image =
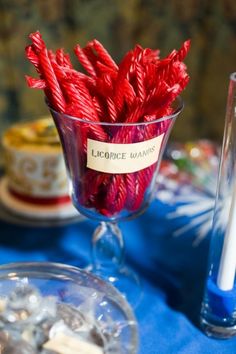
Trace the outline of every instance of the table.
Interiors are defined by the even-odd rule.
[[[197,229],[193,228],[178,237],[172,237],[177,227],[181,227],[189,223],[190,217],[185,216],[175,219],[170,219],[166,217],[176,207],[156,199],[143,215],[134,220],[121,223],[121,228],[124,234],[126,245],[126,261],[140,274],[143,285],[143,297],[140,305],[135,312],[139,323],[140,339],[139,354],[208,354],[212,353],[231,354],[236,353],[236,338],[224,341],[210,339],[203,334],[199,328],[199,313],[205,278],[209,240],[209,234],[198,246],[194,246]],[[40,227],[17,225],[1,220],[0,225],[0,264],[18,261],[44,261],[61,262],[81,267],[89,258],[90,240],[95,224],[93,221],[85,220],[73,224],[50,227]]]

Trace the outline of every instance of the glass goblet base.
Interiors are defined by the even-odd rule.
[[[124,244],[121,231],[116,223],[102,221],[94,232],[92,240],[92,264],[87,267],[87,269],[99,277],[110,283],[119,290],[126,300],[130,303],[133,308],[137,307],[141,300],[142,294],[142,289],[139,277],[135,272],[124,264]]]

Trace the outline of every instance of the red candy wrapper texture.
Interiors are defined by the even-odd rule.
[[[43,90],[50,107],[58,113],[80,118],[88,122],[87,129],[89,133],[81,134],[81,150],[77,153],[86,156],[87,150],[87,137],[89,136],[98,141],[125,144],[151,139],[156,135],[151,124],[141,139],[133,140],[134,132],[129,133],[126,126],[117,130],[117,134],[109,134],[110,126],[95,124],[89,126],[89,122],[122,123],[126,124],[151,122],[173,113],[172,104],[185,88],[189,81],[189,77],[186,66],[183,62],[190,48],[190,40],[185,41],[179,50],[174,50],[162,60],[159,56],[160,51],[142,47],[137,45],[125,55],[118,65],[99,41],[95,39],[91,41],[83,48],[78,44],[74,47],[74,52],[83,70],[78,70],[73,67],[69,54],[65,53],[64,49],[57,49],[55,53],[47,48],[39,31],[28,35],[32,43],[25,49],[27,58],[34,66],[38,75],[38,79],[26,75],[26,80],[29,87]],[[86,167],[85,161],[84,173],[79,178],[80,187],[83,191],[80,203],[86,208],[93,208],[98,212],[106,216],[112,216],[118,213],[124,208],[132,212],[138,210],[142,203],[145,192],[151,181],[156,166],[153,165],[134,173],[111,174],[92,170]],[[163,120],[159,133],[166,131],[168,122]]]

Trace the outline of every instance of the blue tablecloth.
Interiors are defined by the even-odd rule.
[[[173,237],[173,233],[176,228],[186,225],[189,221],[189,217],[183,217],[176,219],[169,219],[165,216],[174,207],[155,200],[143,215],[131,221],[123,222],[121,226],[126,244],[126,260],[140,275],[143,282],[143,300],[135,312],[139,323],[140,341],[139,354],[185,354],[236,353],[236,338],[223,341],[210,339],[203,334],[199,328],[199,311],[203,291],[209,241],[209,236],[204,239],[198,246],[194,246],[194,241],[197,235],[194,228],[178,237]],[[0,262],[5,263],[17,261],[46,261],[61,262],[77,266],[81,265],[89,258],[90,240],[95,224],[88,220],[64,226],[43,228],[19,226],[0,220]]]

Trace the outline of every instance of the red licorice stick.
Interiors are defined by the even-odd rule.
[[[104,114],[104,110],[103,106],[100,101],[98,97],[94,96],[92,99],[94,107],[95,108],[98,115],[98,117],[101,121],[103,118]]]
[[[112,58],[103,46],[99,41],[96,39],[89,43],[90,46],[94,48],[97,53],[98,56],[101,62],[102,62],[115,70],[119,69],[117,65]]]
[[[67,82],[63,82],[62,85],[68,96],[68,99],[70,99],[71,103],[74,103],[76,108],[76,104],[79,104],[79,108],[77,112],[72,113],[71,111],[69,115],[73,115],[79,117],[77,118],[82,118],[88,121],[95,121],[99,120],[95,113],[94,109],[91,108],[88,104],[88,102],[81,92],[78,91],[73,84]],[[103,141],[106,139],[106,134],[101,126],[96,124],[93,125],[84,123],[84,128],[86,125],[88,130],[89,129],[93,138]]]
[[[45,80],[41,79],[38,79],[25,75],[25,78],[29,87],[31,88],[44,89],[46,88],[46,85]]]
[[[117,70],[106,65],[97,60],[96,63],[96,68],[97,76],[100,77],[105,74],[105,75],[109,75],[113,77],[117,77]]]
[[[59,65],[63,66],[64,64],[64,52],[62,48],[61,49],[57,49],[56,52],[56,60]]]
[[[103,173],[97,173],[97,171],[91,170],[87,170],[86,174],[83,176],[82,181],[82,187],[81,187],[83,194],[83,198],[84,202],[81,204],[86,205],[90,207],[96,207],[97,211],[104,208],[104,199],[106,195],[107,191],[107,188],[111,180],[112,175]]]
[[[64,56],[64,66],[69,68],[72,69],[73,69],[72,61],[71,63],[70,57],[68,53],[65,53]]]
[[[65,112],[66,104],[64,97],[57,79],[48,55],[47,50],[46,48],[42,48],[42,49],[39,54],[39,62],[44,74],[44,78],[50,91],[50,95],[49,99],[52,100],[53,106],[54,109],[60,112]]]
[[[70,57],[68,53],[65,53],[63,48],[61,48],[56,50],[56,60],[59,65],[69,69],[73,69],[73,66],[71,62]]]
[[[77,80],[76,84],[76,88],[83,98],[83,102],[90,108],[91,115],[90,120],[92,120],[98,122],[99,122],[99,119],[96,111],[93,104],[92,98],[89,91],[86,86],[84,82],[81,80]]]
[[[34,65],[38,73],[39,72],[40,74],[39,64],[39,60],[37,55],[31,45],[30,45],[25,48],[25,50],[26,56],[29,61]]]
[[[185,41],[179,51],[174,51],[161,62],[158,66],[159,76],[162,80],[165,78],[169,79],[171,75],[171,71],[173,70],[174,64],[174,63],[178,62],[181,63],[182,61],[186,56],[190,48],[190,40],[186,41]]]
[[[86,56],[90,62],[96,72],[97,66],[97,61],[99,60],[96,54],[93,49],[94,48],[91,48],[89,43],[82,49],[83,51],[83,52]],[[97,72],[96,73],[97,75]]]
[[[137,176],[137,186],[139,186],[137,197],[134,202],[131,209],[130,210],[134,211],[140,208],[140,207],[143,202],[145,196],[145,192],[146,192],[148,188],[152,188],[150,186],[151,181],[153,180],[154,174],[156,171],[157,166],[158,162],[156,162],[156,163],[145,169],[140,171]]]
[[[116,213],[120,212],[124,207],[126,201],[127,195],[127,190],[124,179],[124,176],[119,174],[115,174],[117,175],[113,175],[112,180],[107,186],[107,191],[106,196],[104,200],[104,203],[103,214],[106,210],[107,216],[111,216]]]
[[[132,62],[132,54],[133,53],[129,52],[122,61],[120,65],[119,64],[119,69],[116,81],[114,85],[114,101],[116,105],[118,112],[122,111],[124,100],[124,85],[123,83],[125,79],[127,79],[128,74],[129,72],[130,66]]]
[[[137,88],[137,93],[139,98],[140,96],[141,101],[145,101],[146,95],[146,91],[144,81],[144,70],[140,64],[138,62],[135,66],[136,70],[136,74]]]
[[[51,50],[47,50],[48,56],[51,62],[52,64],[52,62],[56,62],[56,57],[55,53]]]
[[[185,58],[187,54],[188,53],[190,48],[191,42],[192,41],[188,40],[184,42],[179,51],[178,50],[172,59],[173,61],[177,61],[182,62]]]
[[[29,36],[29,37],[32,41],[32,45],[34,50],[36,54],[39,54],[44,47],[45,49],[45,44],[39,31],[34,32],[36,33],[31,33]]]
[[[86,55],[83,51],[81,47],[78,45],[77,45],[74,50],[75,53],[79,61],[86,71],[92,76],[96,76],[96,73],[93,66]]]
[[[72,68],[64,67],[63,66],[63,71],[65,72],[67,76],[67,80],[75,84],[76,84],[78,80],[82,80],[88,87],[93,88],[96,86],[96,82],[94,78],[91,77],[86,75],[86,74],[78,72]]]
[[[81,96],[80,97],[80,105],[84,104],[83,105],[84,109],[83,108],[82,113],[86,113],[82,116],[82,118],[86,118],[87,120],[95,122],[99,122],[99,118],[96,110],[94,106],[92,98],[87,88],[83,82],[82,80],[78,80],[76,86],[78,91]],[[102,141],[106,140],[107,136],[102,126],[95,123],[92,127],[90,126],[91,131],[93,131],[99,139],[101,141]]]
[[[65,80],[62,80],[61,83],[62,89],[63,87],[64,96],[66,99],[67,104],[73,103],[74,105],[79,107],[80,115],[83,110],[83,113],[86,119],[89,119],[87,118],[91,117],[91,111],[86,103],[84,102],[82,97],[78,90],[76,88],[74,84]]]
[[[126,175],[125,173],[124,179],[127,190],[127,194],[126,207],[127,210],[132,210],[132,207],[136,197],[136,188],[135,190],[136,177],[137,173],[127,173]]]
[[[136,96],[133,86],[131,85],[127,79],[124,79],[123,83],[124,91],[124,99],[128,106],[129,107],[131,107],[134,101]]]
[[[114,102],[111,97],[107,97],[107,106],[110,119],[111,122],[116,122],[117,120],[117,112]]]

